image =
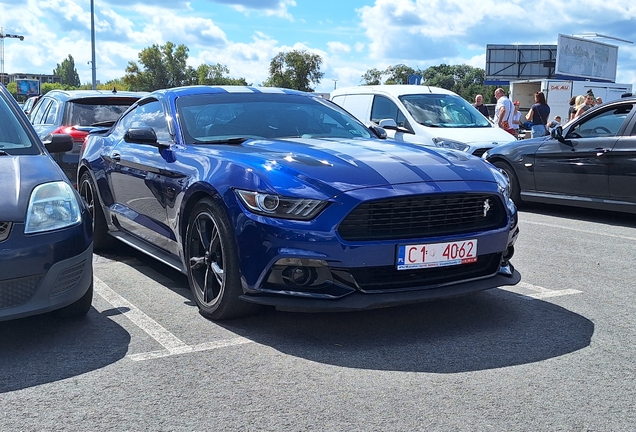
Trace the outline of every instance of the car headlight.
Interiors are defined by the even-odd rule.
[[[271,217],[301,220],[309,220],[313,218],[323,209],[328,205],[327,201],[303,198],[296,198],[284,197],[274,194],[249,191],[234,189],[235,192],[243,204],[251,211],[257,214]]]
[[[80,206],[75,193],[71,186],[65,182],[55,182],[42,184],[35,187],[31,195],[27,211],[25,233],[28,234],[56,230],[81,223],[81,213]]]
[[[468,144],[461,142],[444,138],[436,137],[432,139],[432,140],[436,147],[448,148],[463,151],[467,151],[470,147]]]
[[[488,162],[487,163],[488,167],[492,173],[498,185],[499,192],[503,194],[506,199],[510,198],[509,194],[510,190],[509,180],[506,174],[504,173],[498,168]]]

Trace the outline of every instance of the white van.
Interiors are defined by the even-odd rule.
[[[431,146],[459,149],[480,157],[485,151],[497,145],[516,140],[513,136],[495,125],[464,99],[452,91],[435,87],[411,85],[378,85],[351,87],[338,89],[331,92],[331,100],[346,110],[366,125],[377,124],[386,130],[388,137],[400,141]]]

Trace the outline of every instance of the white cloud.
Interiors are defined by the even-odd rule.
[[[329,51],[335,54],[342,53],[347,53],[351,52],[351,47],[347,44],[345,44],[341,42],[328,42],[327,44],[329,48]]]

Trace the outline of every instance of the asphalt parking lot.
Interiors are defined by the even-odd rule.
[[[116,430],[209,431],[311,430],[410,431],[414,430],[519,431],[631,431],[636,423],[635,306],[634,295],[636,226],[633,216],[534,205],[520,212],[521,233],[513,262],[523,275],[519,286],[418,305],[354,313],[304,314],[269,311],[244,319],[216,323],[199,316],[184,276],[124,246],[114,255],[95,255],[95,299],[86,320],[65,321],[43,316],[0,323],[0,431]]]

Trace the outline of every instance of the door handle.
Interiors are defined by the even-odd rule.
[[[611,151],[610,149],[604,148],[597,148],[595,149],[596,153],[596,156],[601,156]]]
[[[116,162],[120,162],[121,158],[121,156],[118,152],[115,152],[111,153],[111,159]]]

